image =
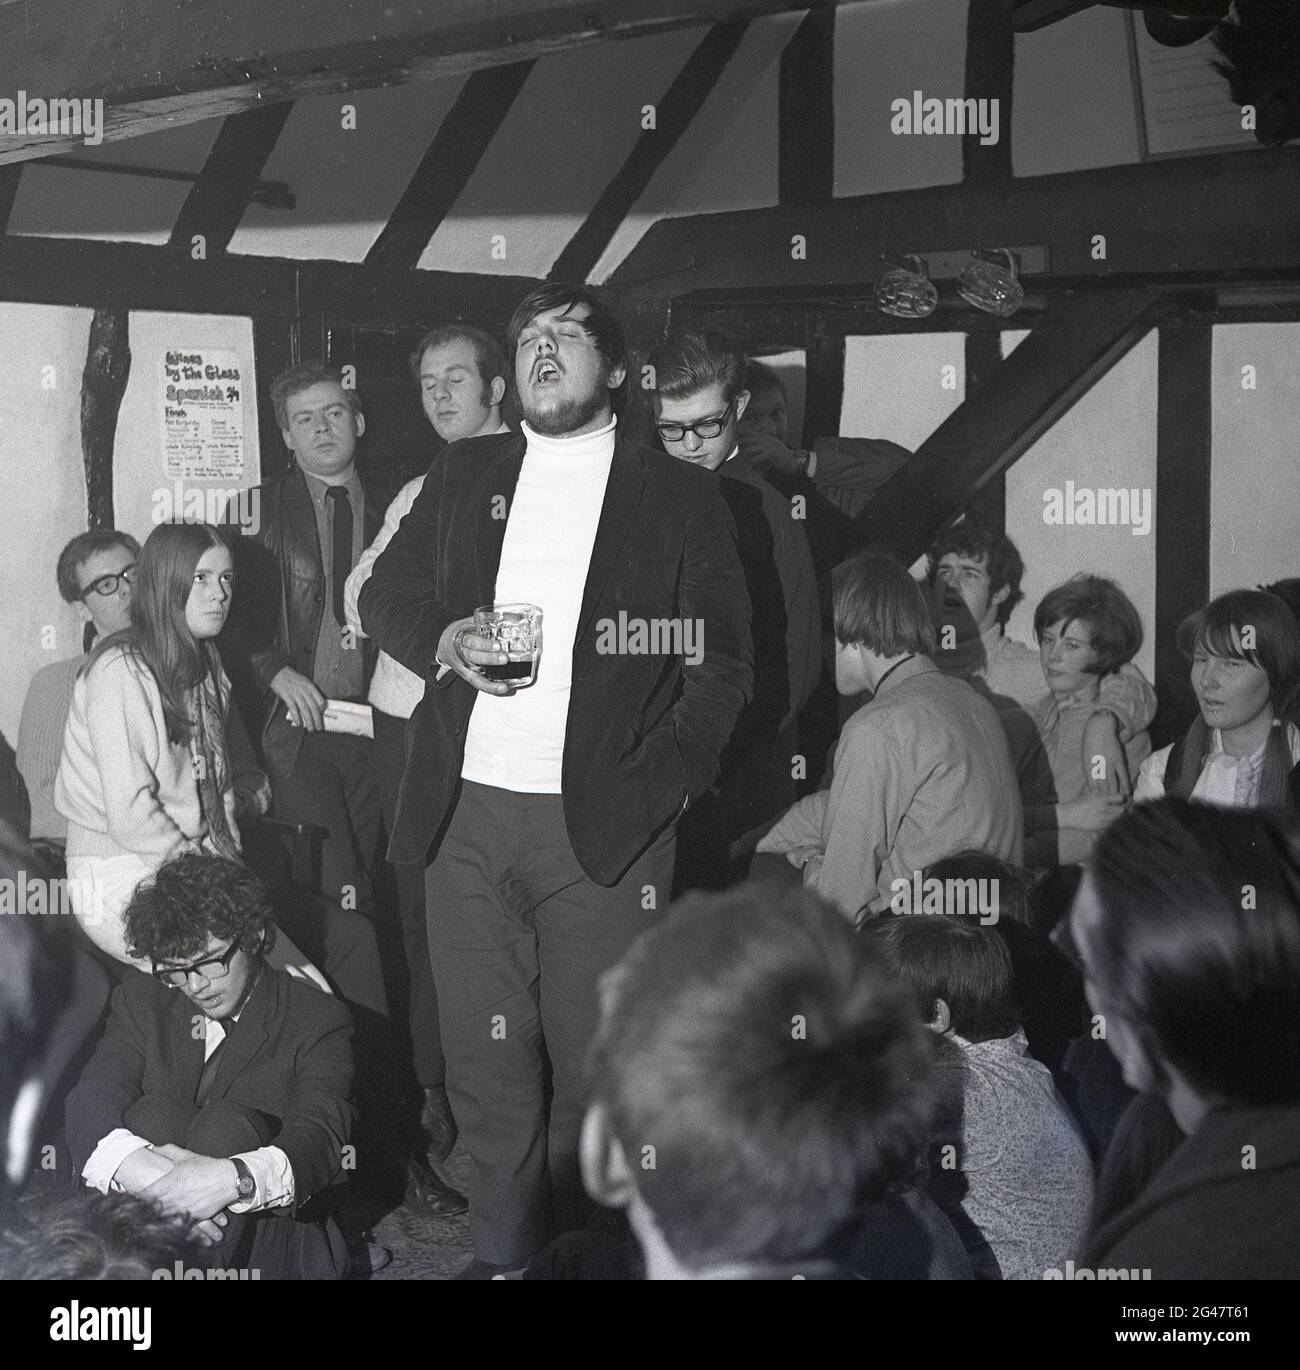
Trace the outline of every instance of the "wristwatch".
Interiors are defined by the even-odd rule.
[[[256,1195],[256,1183],[252,1174],[245,1162],[236,1156],[231,1158],[237,1173],[237,1184],[238,1202],[250,1200]]]

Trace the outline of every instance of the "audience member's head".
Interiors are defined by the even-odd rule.
[[[749,401],[739,425],[742,433],[772,436],[785,445],[789,443],[788,397],[785,386],[777,372],[759,360],[750,359],[745,368],[740,388],[749,393]]]
[[[94,529],[74,537],[60,552],[56,573],[58,588],[63,599],[73,606],[79,618],[93,629],[94,635],[104,638],[128,626],[132,590],[131,579],[141,549],[139,543],[128,534],[113,529]]]
[[[899,562],[882,553],[863,552],[838,565],[832,573],[832,603],[836,650],[836,686],[841,694],[851,695],[875,688],[884,672],[901,658],[935,651],[935,633],[922,588]]]
[[[924,870],[923,877],[945,882],[945,888],[954,889],[966,899],[965,910],[969,911],[977,907],[969,902],[969,890],[972,883],[990,892],[996,904],[996,918],[989,921],[999,923],[1007,921],[1027,926],[1032,923],[1029,901],[1029,884],[1024,872],[995,856],[978,850],[965,850],[935,862]],[[947,907],[949,913],[963,912],[961,908]]]
[[[1010,1036],[1017,1028],[1012,962],[1008,947],[996,927],[969,914],[883,913],[866,926],[866,935],[880,946],[890,964],[915,993],[920,1010],[930,1028],[940,1034],[951,1033],[972,1043]]]
[[[488,331],[468,324],[450,323],[438,326],[422,336],[409,362],[427,419],[446,443],[494,432],[501,424],[500,406],[506,392],[508,372],[503,348]]]
[[[152,672],[161,694],[171,740],[187,739],[192,725],[190,691],[206,677],[219,675],[219,660],[213,640],[223,629],[232,605],[234,572],[232,549],[222,530],[204,523],[166,523],[155,526],[140,551],[134,572],[129,627],[125,633],[101,640],[92,656],[92,663],[114,647],[126,643]]]
[[[14,1197],[26,1180],[39,1119],[46,1100],[41,1074],[42,1058],[71,992],[72,974],[71,949],[61,919],[27,914],[20,890],[30,883],[51,878],[30,848],[7,824],[0,823],[0,883],[8,892],[9,909],[0,912],[0,1225]]]
[[[909,997],[838,913],[803,889],[746,885],[718,895],[691,894],[640,939],[602,983],[603,1015],[591,1052],[592,1101],[583,1130],[583,1172],[590,1193],[607,1206],[626,1208],[646,1255],[650,1278],[700,1276],[820,1257],[853,1225],[863,1203],[910,1176],[924,1142],[932,1110],[927,1037]]]
[[[1057,696],[1067,696],[1096,684],[1098,680],[1117,671],[1135,656],[1143,641],[1142,621],[1134,605],[1115,582],[1098,576],[1079,574],[1048,592],[1039,603],[1034,613],[1034,633],[1040,648],[1040,659],[1049,690]]]
[[[736,428],[750,396],[743,388],[745,357],[739,347],[719,331],[673,333],[648,356],[655,378],[653,397],[656,430],[667,453],[715,472],[737,449]]]
[[[86,1281],[152,1280],[160,1269],[172,1273],[175,1263],[187,1254],[189,1219],[167,1214],[148,1200],[121,1192],[104,1195],[90,1189],[62,1199],[38,1205],[34,1213],[20,1217],[8,1231],[0,1232],[0,1280]]]
[[[169,861],[135,891],[123,915],[129,954],[152,962],[156,977],[184,994],[211,1019],[224,1019],[238,1012],[260,973],[262,956],[274,940],[270,895],[258,877],[239,863],[217,856],[186,854]]]
[[[305,473],[329,482],[347,478],[353,468],[357,439],[364,433],[365,421],[356,391],[346,386],[341,368],[318,360],[307,360],[289,368],[274,379],[270,392],[275,415],[285,443]]]
[[[534,431],[551,437],[580,433],[621,410],[629,391],[627,343],[623,325],[602,294],[590,287],[549,281],[527,293],[516,308],[507,327],[507,345],[514,367],[515,389],[521,415]]]
[[[1167,798],[1134,806],[1102,834],[1070,915],[1073,935],[1084,961],[1089,1001],[1129,1084],[1140,1092],[1160,1092],[1185,1132],[1193,1132],[1208,1109],[1222,1105],[1279,1105],[1300,1102],[1300,819],[1281,810],[1227,809]]]
[[[1021,582],[1025,567],[1015,544],[1002,533],[970,515],[941,533],[928,552],[928,577],[936,592],[935,606],[940,628],[950,628],[957,639],[964,641],[1005,625],[1023,596]]]
[[[1269,591],[1235,590],[1218,597],[1180,624],[1177,644],[1191,663],[1191,682],[1199,705],[1199,716],[1179,752],[1174,774],[1166,774],[1165,793],[1189,797],[1197,782],[1216,729],[1227,746],[1239,738],[1244,745],[1231,749],[1248,755],[1264,740],[1264,758],[1259,780],[1258,803],[1262,806],[1291,804],[1288,780],[1293,760],[1283,724],[1294,718],[1300,689],[1300,632],[1287,605]]]

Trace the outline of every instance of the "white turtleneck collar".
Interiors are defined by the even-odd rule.
[[[608,424],[597,430],[563,438],[544,435],[535,431],[525,422],[520,425],[527,442],[526,458],[540,459],[549,467],[580,468],[594,461],[607,460],[613,452],[617,419],[612,417]]]

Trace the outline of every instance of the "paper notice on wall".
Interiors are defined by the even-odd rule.
[[[1151,157],[1258,146],[1251,131],[1243,127],[1242,109],[1232,103],[1228,82],[1214,67],[1219,54],[1208,37],[1186,46],[1174,48],[1163,46],[1150,37],[1139,17],[1130,15],[1146,154]]]
[[[236,485],[244,483],[246,468],[244,421],[244,365],[239,353],[227,349],[197,348],[190,350],[168,350],[164,353],[162,411],[164,463],[168,479],[187,481],[221,480]]]

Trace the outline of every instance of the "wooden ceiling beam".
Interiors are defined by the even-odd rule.
[[[739,47],[748,26],[748,19],[735,19],[715,25],[700,42],[657,105],[656,128],[642,132],[624,164],[609,183],[576,233],[557,257],[549,274],[551,280],[585,282],[623,221],[650,184],[651,179],[691,124]]]
[[[427,319],[471,315],[507,319],[521,296],[540,282],[530,277],[432,271],[400,271],[354,263],[306,261],[227,254],[205,261],[192,261],[189,251],[141,244],[13,236],[0,238],[0,299],[12,302],[49,303],[95,308],[113,307],[288,318],[332,311],[358,324],[427,326]]]
[[[1025,279],[1027,291],[1048,288],[1062,278],[1097,280],[1116,275],[1162,278],[1206,274],[1241,278],[1300,266],[1300,146],[1163,160],[1094,170],[836,199],[810,210],[795,205],[660,219],[613,272],[608,284],[628,294],[678,296],[699,291],[862,289],[879,275],[881,253],[959,251],[980,246],[1043,245],[1049,253],[1050,272]],[[806,258],[792,257],[791,242],[797,233],[806,239]]]
[[[385,0],[385,4],[340,0],[271,5],[264,0],[43,0],[38,4],[0,4],[0,93],[53,99],[102,100],[105,108],[104,139],[112,141],[232,113],[263,103],[453,75],[518,62],[612,38],[632,38],[719,22],[739,13],[754,16],[809,8],[809,0],[564,0]],[[0,136],[0,163],[52,155],[81,146],[81,136]],[[848,0],[811,0],[814,8]]]
[[[384,227],[366,255],[366,263],[396,268],[414,268],[435,232],[458,199],[530,74],[534,63],[529,61],[477,71],[465,82]]]
[[[244,111],[226,119],[209,152],[203,170],[186,197],[170,235],[169,246],[189,249],[195,238],[202,237],[207,255],[225,253],[257,188],[258,180],[293,107],[289,102]]]

